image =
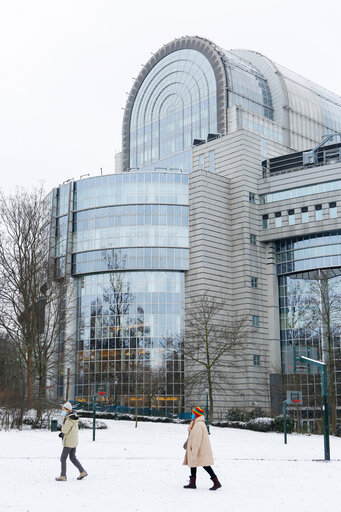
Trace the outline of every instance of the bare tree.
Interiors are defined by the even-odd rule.
[[[144,362],[138,364],[138,371],[142,371],[143,381],[143,394],[147,402],[147,406],[151,409],[153,409],[156,400],[159,395],[163,395],[165,392],[166,386],[165,369],[158,367],[155,368]],[[158,403],[156,408],[159,408]]]
[[[58,359],[58,343],[63,327],[63,316],[65,308],[66,288],[64,279],[54,281],[53,270],[50,264],[49,230],[51,218],[46,208],[43,189],[30,192],[19,190],[13,195],[6,196],[0,194],[0,320],[0,326],[15,353],[18,365],[23,369],[25,381],[26,408],[36,407],[38,420],[41,416],[43,401],[48,378],[54,378]]]
[[[210,413],[210,419],[212,423],[214,412],[214,392],[225,385],[229,379],[229,374],[231,370],[244,364],[247,350],[247,316],[239,316],[229,319],[226,312],[226,302],[204,294],[191,301],[185,312],[185,332],[184,355],[188,385],[197,387],[205,385],[208,390]]]
[[[20,364],[16,356],[16,353],[10,341],[4,335],[0,335],[0,406],[3,412],[0,422],[7,429],[21,426],[23,417],[24,407],[23,408],[25,393],[25,382],[23,369]]]

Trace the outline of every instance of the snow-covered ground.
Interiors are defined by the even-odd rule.
[[[90,475],[85,480],[77,481],[77,469],[68,461],[68,482],[57,482],[53,479],[60,473],[59,457],[61,450],[61,441],[56,433],[45,431],[0,432],[0,475],[1,479],[0,512],[53,512],[57,511],[88,512],[168,512],[188,510],[212,510],[216,512],[251,511],[277,512],[282,511],[310,512],[319,511],[325,512],[341,510],[341,439],[331,437],[331,462],[324,462],[323,436],[288,435],[288,444],[284,446],[282,434],[253,432],[233,429],[211,428],[211,440],[215,461],[214,468],[223,486],[219,491],[209,492],[211,481],[202,468],[198,469],[197,490],[185,490],[182,486],[188,482],[189,469],[182,465],[184,453],[182,446],[187,434],[187,425],[169,424],[139,423],[137,430],[134,422],[118,421],[105,421],[110,428],[96,432],[96,442],[92,441],[92,430],[80,431],[80,442],[76,453]]]

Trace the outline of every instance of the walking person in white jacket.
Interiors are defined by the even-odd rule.
[[[68,456],[70,457],[70,461],[76,466],[80,473],[77,479],[80,480],[87,476],[87,473],[76,457],[76,448],[78,444],[78,423],[79,419],[76,413],[72,411],[72,405],[68,400],[62,407],[62,412],[64,419],[62,427],[62,431],[59,435],[62,439],[63,450],[60,458],[61,464],[61,472],[60,476],[55,478],[58,481],[66,481],[66,461]]]
[[[209,490],[216,490],[222,487],[216,475],[211,467],[214,463],[211,446],[208,433],[205,422],[204,410],[199,407],[195,407],[192,412],[192,420],[189,427],[189,435],[187,443],[186,452],[183,464],[189,466],[191,471],[190,481],[189,484],[184,486],[185,489],[196,489],[196,481],[197,467],[203,467],[210,477],[213,482],[213,486]]]

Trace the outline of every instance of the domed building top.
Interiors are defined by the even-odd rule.
[[[278,65],[259,53],[247,50],[236,50],[226,51],[208,40],[197,36],[192,37],[184,36],[163,46],[145,65],[135,81],[127,101],[123,122],[122,138],[123,170],[133,169],[152,168],[155,162],[167,169],[180,168],[184,171],[189,171],[191,166],[190,152],[194,139],[206,139],[209,133],[224,135],[243,128],[262,134],[294,150],[301,150],[309,148],[320,142],[324,133],[341,132],[341,98],[325,89]]]

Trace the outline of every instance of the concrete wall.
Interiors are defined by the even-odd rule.
[[[223,417],[228,408],[237,407],[270,409],[269,374],[280,367],[280,354],[278,320],[278,303],[277,280],[273,249],[260,241],[258,183],[262,176],[262,147],[261,136],[241,130],[193,149],[193,172],[190,176],[190,270],[186,273],[185,290],[187,305],[192,297],[207,292],[227,300],[226,319],[246,314],[248,321],[248,347],[246,357],[243,363],[229,369],[225,383],[215,396],[216,418]],[[269,142],[266,149],[273,157],[285,153],[283,146]],[[203,402],[202,392],[198,391],[193,399],[193,393],[187,393],[186,403],[196,400]],[[214,151],[215,172],[209,172],[209,154]],[[205,170],[199,170],[199,156],[204,154]],[[258,316],[259,326],[252,326],[252,316]],[[257,278],[257,287],[251,287],[251,277]],[[260,364],[254,366],[254,355],[259,356]],[[255,194],[255,202],[250,202],[249,192]],[[255,243],[251,243],[250,234],[255,236]]]

